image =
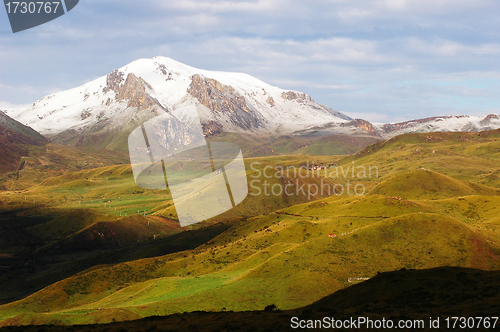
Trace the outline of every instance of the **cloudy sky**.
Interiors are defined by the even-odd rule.
[[[47,94],[75,87],[108,73],[137,59],[163,55],[198,68],[213,70],[245,72],[273,85],[308,93],[317,101],[352,116],[376,122],[392,122],[439,115],[464,114],[476,115],[500,112],[500,0],[226,0],[80,0],[78,6],[62,17],[39,27],[13,34],[4,8],[0,8],[0,110],[30,104]]]

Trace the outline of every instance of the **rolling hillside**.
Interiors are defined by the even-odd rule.
[[[30,146],[42,146],[48,143],[50,141],[38,133],[34,130],[14,120],[1,111],[0,112],[0,153],[2,157],[0,160],[0,176],[7,172],[11,172],[12,176],[16,176],[16,172],[24,167],[23,166],[22,157],[26,156]]]
[[[273,161],[286,163],[297,162],[292,155],[266,158],[250,159],[247,164],[256,163],[253,173],[249,173],[259,184],[243,203],[222,215],[190,228],[191,232],[186,232],[179,225],[169,192],[164,190],[144,190],[135,185],[129,165],[110,166],[55,173],[64,175],[50,177],[49,164],[31,163],[20,172],[20,180],[30,184],[29,189],[21,191],[9,191],[0,193],[1,238],[0,243],[0,267],[3,272],[0,278],[0,300],[6,302],[23,297],[53,283],[98,264],[107,264],[162,255],[183,250],[193,249],[225,231],[236,221],[272,211],[324,196],[318,195],[309,197],[306,193],[290,196],[266,196],[261,187],[260,194],[256,190],[265,180],[262,170]],[[86,165],[105,163],[110,159],[99,159],[99,155],[90,154]],[[69,166],[73,155],[69,154],[56,161],[61,166]],[[47,148],[56,148],[58,153],[68,149],[78,156],[82,154],[69,148],[49,144]],[[317,182],[317,178],[303,179],[297,176],[296,182],[306,185]],[[266,179],[271,185],[281,185],[281,178]],[[44,176],[33,178],[39,171],[45,171]],[[115,158],[111,152],[107,158]]]
[[[3,325],[32,324],[76,324],[101,323],[194,311],[238,311],[261,310],[272,303],[284,310],[303,307],[359,281],[400,269],[426,269],[447,266],[485,270],[500,270],[499,182],[496,173],[500,165],[498,131],[479,133],[443,133],[403,135],[389,141],[376,143],[353,156],[341,159],[337,157],[277,156],[249,159],[248,163],[258,162],[259,169],[248,168],[247,178],[265,180],[263,168],[270,165],[275,171],[286,166],[291,168],[268,180],[272,185],[308,188],[309,192],[302,195],[251,195],[239,206],[226,214],[173,236],[166,236],[165,241],[181,234],[186,241],[218,226],[224,227],[200,241],[193,241],[194,246],[169,253],[145,245],[140,249],[153,255],[140,257],[124,254],[115,262],[93,267],[55,283],[21,300],[0,306],[0,319]],[[41,202],[36,208],[19,197],[3,194],[4,210],[23,207],[32,215],[47,215],[47,211],[67,211],[80,208],[118,217],[119,210],[133,215],[139,206],[148,218],[165,217],[175,219],[175,212],[167,201],[159,204],[162,193],[154,191],[139,192],[131,185],[127,166],[112,166],[96,169],[79,171],[48,179],[26,192],[29,197]],[[98,225],[84,220],[69,232],[58,235],[59,220],[56,216],[28,228],[55,241],[42,249],[53,253],[54,248],[74,243],[77,235]],[[314,185],[321,186],[321,181],[327,181],[331,189],[339,185],[357,184],[366,187],[364,195],[334,192],[331,196],[310,193]],[[107,197],[95,206],[90,197]],[[305,164],[310,168],[294,174],[294,170]],[[70,193],[79,195],[63,203]],[[371,175],[365,170],[376,167]]]
[[[306,321],[331,317],[340,320],[362,317],[367,317],[373,320],[385,318],[396,322],[400,320],[424,320],[424,328],[419,331],[435,331],[435,328],[430,328],[429,317],[440,318],[440,326],[444,329],[446,325],[445,319],[465,313],[469,317],[497,317],[499,306],[499,272],[452,267],[441,267],[427,270],[401,270],[379,274],[370,280],[353,285],[328,296],[308,306],[290,310],[272,310],[271,306],[267,310],[240,312],[213,312],[199,311],[190,313],[176,314],[163,317],[150,317],[134,321],[104,324],[73,326],[72,331],[112,332],[127,331],[198,331],[291,331],[298,330],[291,327],[292,317],[298,317]],[[59,332],[67,331],[67,326],[44,325],[46,326],[26,326],[21,329],[27,332],[40,332],[44,331]],[[17,327],[3,327],[0,331],[17,331]],[[373,331],[373,329],[362,326],[358,331]],[[311,331],[324,331],[324,329],[307,329]],[[491,330],[493,319],[489,321]]]

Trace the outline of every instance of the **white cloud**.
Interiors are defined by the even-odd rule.
[[[474,102],[478,110],[490,110],[500,103],[500,97],[496,97],[500,80],[500,29],[498,0],[313,0],[241,0],[237,1],[195,0],[144,0],[139,7],[138,2],[129,0],[89,0],[81,2],[72,13],[50,23],[43,29],[58,31],[54,34],[0,34],[0,63],[9,64],[0,68],[0,98],[13,104],[30,103],[48,93],[77,86],[92,78],[101,76],[138,58],[164,55],[196,67],[207,69],[246,72],[274,85],[306,92],[319,102],[351,114],[365,114],[368,119],[382,118],[385,113],[391,118],[429,116],[459,109],[471,110],[469,103]]]
[[[0,101],[0,110],[19,110],[28,108],[32,105],[30,104],[15,104],[8,102],[4,101]]]
[[[408,42],[408,46],[410,50],[428,55],[434,55],[442,57],[471,56],[500,56],[500,43],[488,43],[476,45],[468,45],[461,43],[448,40],[440,40],[442,39],[431,41],[414,38],[410,38]]]
[[[202,0],[173,0],[171,1],[161,1],[160,3],[162,7],[169,9],[177,9],[195,12],[229,13],[236,12],[250,13],[274,10],[287,3],[285,0],[271,0],[247,1],[224,1]]]

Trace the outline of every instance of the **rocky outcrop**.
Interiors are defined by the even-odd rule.
[[[196,74],[192,76],[192,81],[187,91],[191,96],[195,98],[204,106],[211,110],[216,119],[223,115],[227,116],[234,125],[245,130],[251,130],[260,127],[262,120],[255,111],[248,107],[245,98],[236,91],[232,86],[224,85],[214,79],[207,78],[200,75]]]
[[[165,80],[168,81],[173,79],[173,73],[170,71],[169,71],[167,67],[163,64],[156,63],[157,65],[157,67],[156,72],[157,72],[165,76],[167,76]]]
[[[233,87],[224,85],[213,79],[206,78],[200,75],[193,75],[191,84],[187,91],[200,102],[204,106],[214,111],[225,111],[234,112],[239,109],[249,114],[250,112],[246,104],[245,98],[236,92]]]
[[[500,117],[498,115],[494,114],[490,114],[484,118],[480,123],[482,126],[486,126],[490,124],[491,122],[491,120],[496,120],[500,119]]]
[[[119,89],[124,80],[123,75],[124,77],[124,73],[119,71],[116,69],[111,72],[111,73],[107,75],[106,80],[106,85],[103,89],[103,92],[106,93],[110,91],[113,91],[118,92]]]
[[[141,78],[136,76],[132,73],[128,74],[126,79],[124,80],[124,74],[117,70],[115,70],[107,76],[107,85],[103,88],[103,92],[115,91],[115,101],[127,101],[127,107],[136,107],[140,109],[145,109],[150,107],[159,106],[161,107],[158,102],[147,93],[147,89],[152,89],[152,87],[145,81]]]
[[[217,136],[223,133],[223,127],[220,123],[213,121],[206,121],[202,123],[203,132],[206,137]]]
[[[133,73],[130,73],[122,87],[117,91],[116,99],[119,101],[123,101],[124,100],[128,101],[127,107],[136,107],[142,109],[155,106],[159,106],[156,100],[155,100],[146,93],[146,88],[152,89],[150,85],[141,78],[136,77]]]
[[[286,91],[288,92],[283,92],[281,95],[282,98],[287,101],[295,101],[300,103],[304,103],[308,101],[310,102],[314,102],[310,96],[305,94],[305,93],[290,91]]]
[[[269,96],[267,100],[267,103],[272,107],[276,106],[275,105],[275,102],[273,98],[270,96]]]
[[[361,119],[356,119],[346,123],[340,125],[343,127],[355,127],[361,129],[366,132],[373,134],[377,134],[378,130],[369,122],[365,120]]]

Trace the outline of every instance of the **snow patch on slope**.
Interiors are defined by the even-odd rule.
[[[494,113],[486,116],[469,116],[465,115],[459,116],[446,116],[436,117],[389,124],[376,124],[373,126],[383,133],[384,137],[389,138],[406,133],[446,132],[475,132],[488,130],[492,130],[500,128],[500,117]]]

